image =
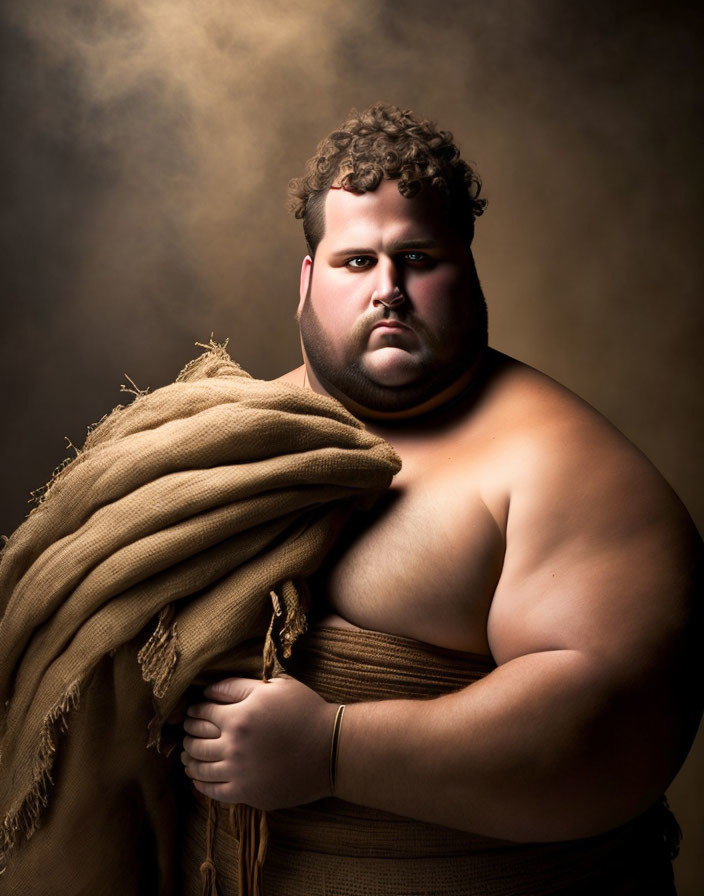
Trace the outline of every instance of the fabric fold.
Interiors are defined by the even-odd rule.
[[[182,699],[189,684],[223,654],[257,639],[261,653],[271,614],[270,590],[284,588],[293,609],[300,604],[298,584],[316,570],[352,509],[370,505],[401,465],[391,446],[370,434],[338,402],[288,384],[254,380],[229,358],[224,347],[211,343],[203,355],[189,364],[174,383],[116,409],[89,433],[84,448],[50,483],[40,503],[7,542],[0,563],[0,867],[8,866],[2,883],[26,895],[53,891],[103,893],[170,892],[174,844],[172,810],[173,760],[146,750],[147,739],[160,743],[162,724]],[[103,869],[134,852],[149,844],[142,866],[150,882],[123,875],[108,885]],[[83,862],[77,862],[67,839],[81,829]],[[90,800],[97,780],[108,814]],[[45,862],[43,875],[28,877]]]

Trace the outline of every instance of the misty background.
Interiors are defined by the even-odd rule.
[[[28,512],[27,498],[69,452],[64,438],[80,446],[88,425],[125,398],[118,389],[127,374],[141,389],[168,383],[212,333],[251,374],[269,379],[300,363],[294,312],[304,243],[300,225],[284,210],[287,180],[300,173],[319,140],[342,121],[352,106],[362,108],[379,99],[411,108],[453,132],[466,158],[476,162],[490,206],[477,224],[474,253],[488,303],[492,345],[547,372],[594,404],[649,456],[672,484],[702,530],[704,524],[702,359],[704,262],[702,258],[704,17],[697,4],[540,0],[469,0],[430,4],[416,0],[284,0],[31,0],[0,10],[0,232],[1,532],[10,533]],[[704,747],[701,737],[669,796],[686,835],[676,867],[680,896],[702,893],[704,866],[696,845],[704,841]]]

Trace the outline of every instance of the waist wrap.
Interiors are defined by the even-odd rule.
[[[640,818],[605,834],[581,840],[539,844],[522,844],[490,838],[415,820],[331,798],[299,807],[267,813],[268,843],[263,875],[265,896],[529,896],[541,894],[674,894],[671,867],[664,839],[665,808],[659,804]],[[463,688],[490,672],[495,667],[489,657],[444,649],[402,637],[371,631],[319,627],[299,640],[285,670],[314,689],[329,702],[342,703],[389,699],[428,699]],[[200,868],[206,849],[206,831],[210,825],[211,851],[220,896],[237,894],[238,841],[232,808],[224,804],[212,804],[193,792],[184,851],[184,878],[187,896],[202,892]]]

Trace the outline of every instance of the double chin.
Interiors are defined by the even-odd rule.
[[[416,381],[421,374],[422,366],[412,352],[400,346],[386,345],[366,352],[361,360],[361,367],[366,375],[379,385],[389,388],[396,388],[410,385]]]

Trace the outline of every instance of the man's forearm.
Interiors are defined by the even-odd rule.
[[[486,678],[457,693],[426,701],[397,700],[347,706],[340,740],[336,797],[416,818],[499,838],[533,841],[583,837],[612,828],[646,808],[665,787],[677,766],[677,721],[667,717],[668,695],[638,686],[613,688],[594,660],[577,651],[557,650],[519,657],[497,668]]]

